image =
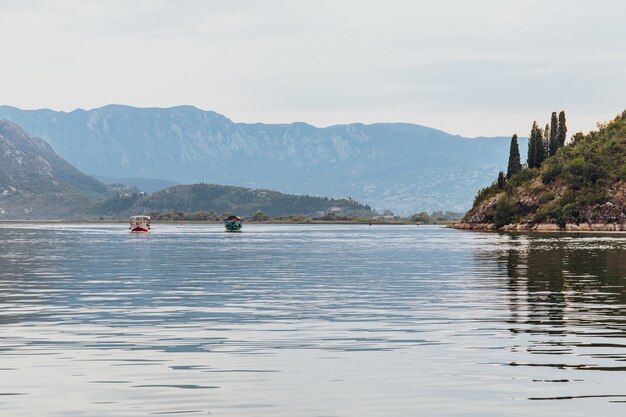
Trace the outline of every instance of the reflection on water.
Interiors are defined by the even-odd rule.
[[[508,277],[511,332],[516,334],[523,333],[534,336],[524,348],[531,354],[541,355],[543,359],[526,362],[515,360],[510,365],[519,366],[539,366],[563,369],[618,371],[625,370],[626,351],[624,342],[626,295],[624,284],[626,261],[624,252],[626,241],[623,236],[611,237],[584,234],[567,236],[557,235],[539,235],[532,238],[511,236],[514,247],[508,249],[505,258],[500,262],[505,263]],[[547,355],[554,355],[554,361]]]
[[[626,326],[625,256],[626,235],[507,234],[463,232],[436,227],[394,226],[247,226],[244,234],[226,234],[220,226],[156,225],[151,235],[129,235],[123,225],[0,224],[0,416],[87,416],[206,415],[245,416],[484,416],[625,414]]]

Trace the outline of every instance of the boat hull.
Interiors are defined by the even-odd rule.
[[[144,233],[150,231],[150,224],[151,220],[149,216],[133,216],[129,218],[130,225],[129,223],[129,228],[130,232],[135,233]]]

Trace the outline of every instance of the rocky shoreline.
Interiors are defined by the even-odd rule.
[[[492,223],[473,223],[461,222],[452,224],[447,227],[463,230],[490,231],[520,231],[543,232],[565,232],[588,231],[597,232],[620,231],[626,231],[626,223],[584,223],[582,224],[568,223],[563,227],[553,223],[542,223],[538,224],[528,223],[511,224],[498,228]]]

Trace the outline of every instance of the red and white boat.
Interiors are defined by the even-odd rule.
[[[129,228],[131,232],[150,232],[150,216],[132,216],[129,220],[130,224]]]

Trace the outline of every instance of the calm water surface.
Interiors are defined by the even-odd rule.
[[[151,235],[130,236],[123,224],[0,224],[0,416],[148,416],[153,415],[270,416],[543,416],[626,416],[626,234],[526,235],[463,232],[436,227],[396,226],[276,226],[246,225],[244,234],[224,234],[221,226],[155,225]]]

